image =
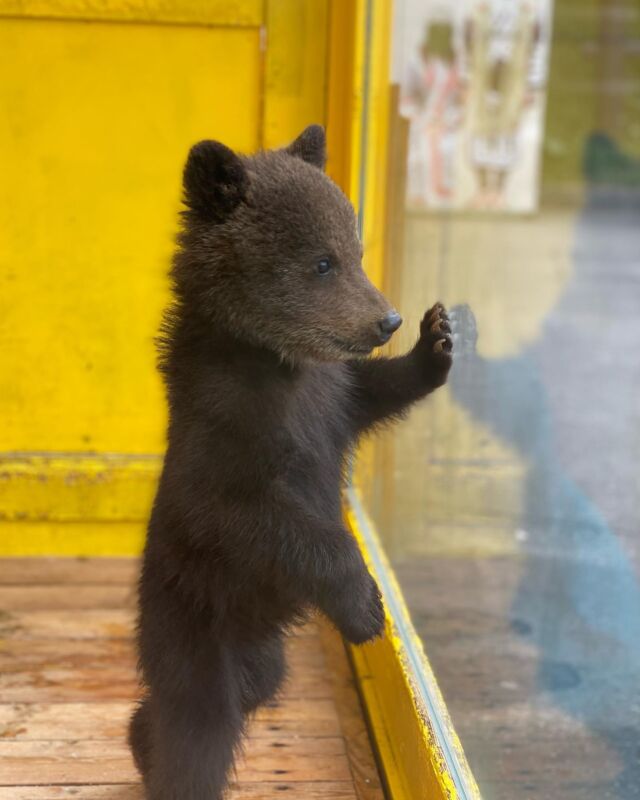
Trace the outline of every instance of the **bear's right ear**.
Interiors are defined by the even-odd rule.
[[[301,159],[312,165],[324,170],[327,158],[326,149],[326,135],[323,127],[319,125],[315,124],[305,128],[295,141],[285,149],[288,154]]]
[[[183,173],[184,201],[187,208],[203,220],[212,221],[222,221],[232,212],[246,196],[248,184],[248,175],[240,158],[229,148],[219,142],[205,140],[193,146],[189,154]]]

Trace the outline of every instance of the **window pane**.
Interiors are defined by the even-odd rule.
[[[423,311],[437,299],[448,305],[455,324],[455,360],[449,383],[377,440],[372,483],[364,486],[366,499],[424,642],[484,798],[566,800],[640,797],[640,584],[640,8],[636,0],[529,2],[405,0],[396,4],[390,144],[394,183],[387,188],[390,249],[386,291],[405,319],[392,348],[401,353],[414,343]]]

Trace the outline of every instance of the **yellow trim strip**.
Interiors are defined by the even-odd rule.
[[[130,522],[143,523],[148,517],[162,461],[162,457],[116,454],[58,454],[10,453],[0,455],[0,523],[53,522],[89,523]],[[0,554],[7,554],[5,537],[0,542]]]
[[[258,27],[264,22],[264,8],[262,0],[0,0],[0,17],[16,17],[94,21],[163,23],[242,27]]]
[[[40,522],[24,521],[22,522],[0,522],[0,558],[7,557],[139,557],[144,545],[146,521],[128,522],[66,522],[46,521]]]
[[[368,645],[349,648],[391,798],[398,800],[481,800],[478,787],[472,775],[422,644],[413,627],[408,610],[393,571],[383,552],[373,527],[364,510],[358,491],[352,488],[347,491],[347,521],[362,550],[370,570],[378,581],[383,592],[386,609],[386,629],[383,637]]]

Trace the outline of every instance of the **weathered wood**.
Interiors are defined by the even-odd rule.
[[[133,641],[130,637],[118,639],[104,639],[92,640],[89,644],[86,640],[56,639],[22,639],[8,638],[0,639],[0,675],[13,671],[27,671],[41,667],[60,668],[94,668],[110,666],[114,664],[135,667],[136,659]]]
[[[47,586],[41,585],[0,585],[0,611],[20,611],[42,609],[54,610],[61,609],[100,609],[131,608],[135,607],[135,589],[127,584],[79,585],[71,587],[62,585]]]
[[[126,737],[126,728],[133,706],[131,701],[116,702],[70,703],[39,704],[29,703],[0,704],[0,740],[71,740],[116,738],[124,741]],[[249,727],[249,738],[309,737],[342,736],[341,729],[333,699],[295,699],[284,696],[282,700],[261,709]]]
[[[55,558],[3,558],[0,562],[0,584],[5,585],[35,584],[46,585],[62,584],[67,585],[123,584],[129,587],[133,586],[137,578],[139,570],[139,563],[136,559],[124,558]]]
[[[40,783],[124,783],[136,781],[138,777],[125,741],[106,739],[71,741],[64,740],[48,741],[0,741],[0,761],[2,765],[0,785],[28,785],[33,783],[35,775]],[[323,780],[329,775],[336,780],[347,781],[352,778],[345,750],[344,740],[340,737],[320,737],[313,739],[252,739],[237,763],[237,782],[291,782]]]
[[[143,800],[138,778],[126,742],[126,727],[137,690],[133,641],[135,564],[127,560],[0,560],[0,800]],[[336,705],[349,695],[337,688],[349,679],[345,672],[334,682],[327,668],[346,669],[330,649],[341,646],[337,635],[326,627],[321,640],[319,623],[313,619],[286,641],[291,674],[281,696],[259,711],[249,728],[243,755],[239,759],[229,800],[266,800],[281,792],[306,800],[379,800],[377,776],[369,773],[363,719],[358,732],[355,718],[346,728]],[[347,728],[360,738],[356,743],[344,741]],[[353,714],[358,702],[352,688],[349,715]]]
[[[35,639],[29,638],[17,639],[13,637],[8,639],[0,639],[0,675],[10,671],[35,669],[40,666],[65,668],[74,667],[96,668],[113,664],[134,666],[136,659],[134,644],[131,637],[116,639],[94,639],[89,643],[82,639]],[[313,637],[292,637],[287,638],[287,660],[291,670],[312,668],[324,670],[324,654],[319,640]]]
[[[41,786],[35,785],[11,786],[0,786],[0,800],[144,800],[142,788],[139,784],[125,784],[101,785],[92,786],[64,785]]]
[[[342,640],[327,624],[321,628],[321,636],[326,655],[328,671],[331,679],[342,731],[346,745],[348,757],[358,800],[385,800],[377,768],[373,756],[370,742],[354,680]]]
[[[55,610],[0,611],[0,637],[10,637],[14,639],[105,639],[131,638],[135,620],[135,610],[131,609],[94,609],[86,610],[77,608],[63,612]],[[291,639],[317,637],[317,623],[311,622],[291,632]]]
[[[90,640],[98,638],[127,639],[131,637],[136,613],[132,610],[113,609],[73,610],[62,613],[58,610],[37,610],[10,612],[1,612],[0,617],[0,637],[10,637],[14,639],[77,639]]]
[[[42,667],[26,671],[6,672],[0,679],[0,703],[55,703],[128,699],[136,695],[138,686],[137,678],[131,665],[111,665],[105,668],[89,669],[61,669]],[[317,699],[332,697],[332,689],[328,677],[323,671],[306,668],[291,672],[284,689],[289,697],[303,697]]]
[[[351,781],[335,782],[316,781],[291,783],[283,782],[265,784],[261,783],[246,783],[232,785],[229,795],[229,800],[273,800],[274,796],[281,795],[307,800],[355,800],[354,790]],[[143,800],[142,788],[138,785],[130,784],[116,784],[99,786],[38,786],[0,787],[0,800]]]
[[[129,628],[124,627],[124,620],[120,621],[117,634],[128,634],[120,638],[91,640],[81,639],[30,639],[50,631],[60,634],[65,631],[79,633],[83,620],[89,629],[113,630],[117,623],[109,620],[109,612],[101,610],[94,612],[75,612],[63,615],[65,620],[59,621],[55,612],[26,612],[3,618],[4,629],[10,636],[0,647],[0,703],[59,703],[89,700],[123,700],[135,696],[137,688],[134,651]],[[287,643],[289,670],[286,690],[289,697],[302,697],[315,699],[330,698],[332,691],[326,673],[322,648],[318,639],[312,636],[291,636]]]

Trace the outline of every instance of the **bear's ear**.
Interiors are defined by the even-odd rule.
[[[310,125],[297,137],[295,141],[286,148],[286,152],[292,156],[300,158],[310,164],[324,170],[326,163],[326,138],[324,128],[319,125]]]
[[[230,149],[221,143],[207,140],[194,145],[189,154],[183,173],[184,201],[188,209],[201,218],[208,221],[223,221],[239,204],[246,196],[248,184],[248,175],[240,158]]]

